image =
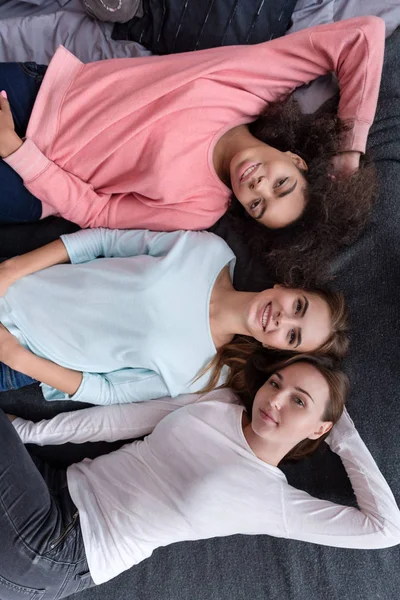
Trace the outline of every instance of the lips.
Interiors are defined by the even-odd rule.
[[[277,422],[269,411],[266,411],[260,408],[260,413],[262,420],[278,425],[278,422]]]
[[[264,309],[261,315],[261,325],[264,332],[268,331],[267,330],[268,325],[270,321],[272,310],[272,305],[270,301],[264,308]]]
[[[240,183],[244,183],[245,182],[256,172],[259,167],[261,163],[246,163],[241,173],[240,180],[239,178]]]

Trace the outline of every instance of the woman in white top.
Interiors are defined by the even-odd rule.
[[[14,429],[3,412],[0,416],[0,536],[0,597],[4,600],[19,598],[62,598],[88,586],[105,582],[151,555],[156,548],[177,542],[238,534],[264,534],[347,548],[382,548],[400,543],[400,513],[390,489],[346,412],[341,417],[348,385],[346,376],[329,368],[319,359],[304,354],[267,366],[250,361],[246,370],[248,384],[242,386],[243,373],[238,372],[236,382],[242,390],[239,396],[229,389],[219,389],[204,395],[183,396],[145,403],[92,408],[59,415],[50,420],[37,423],[10,416]],[[332,450],[341,457],[355,492],[359,510],[316,498],[289,485],[278,465],[284,458],[304,456],[324,439],[338,420],[327,440]],[[44,463],[37,463],[42,475],[34,466],[22,443],[51,444],[105,440],[129,439],[145,435],[143,440],[130,443],[107,455],[72,465],[67,470],[56,471]],[[251,391],[258,381],[263,383],[255,395]]]

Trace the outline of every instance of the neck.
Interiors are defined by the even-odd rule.
[[[261,143],[250,132],[247,125],[241,125],[231,129],[220,138],[215,146],[213,154],[213,159],[214,167],[219,177],[226,185],[230,186],[230,164],[234,155],[254,144]]]
[[[212,291],[209,311],[212,336],[217,349],[223,345],[230,342],[235,335],[248,335],[250,334],[247,328],[245,315],[248,304],[257,294],[256,292],[238,292],[233,287],[228,273],[225,271],[222,277],[218,279]]]
[[[261,461],[276,467],[291,449],[291,447],[287,447],[287,444],[274,444],[270,443],[256,435],[253,430],[250,422],[246,413],[244,413],[242,424],[243,432],[245,439],[253,452]]]

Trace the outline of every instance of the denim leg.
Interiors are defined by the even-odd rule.
[[[37,381],[26,375],[12,369],[8,366],[0,362],[0,391],[6,391],[20,388],[31,384]]]
[[[61,598],[92,584],[88,570],[77,512],[69,494],[65,469],[55,469],[42,461],[39,471],[5,414],[0,409],[0,599],[5,600],[16,600],[22,598],[29,600],[50,600]]]
[[[30,62],[31,63],[0,63],[0,90],[6,90],[14,120],[15,129],[20,137],[24,137],[35,100],[47,67]],[[0,158],[0,223],[30,222],[38,220],[42,212],[41,202],[26,189],[21,178]]]

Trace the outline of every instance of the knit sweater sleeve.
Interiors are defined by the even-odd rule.
[[[241,57],[237,53],[237,85],[241,85],[268,101],[275,101],[291,92],[297,87],[310,82],[319,76],[334,71],[337,75],[340,91],[339,116],[352,127],[343,141],[342,150],[350,150],[365,151],[367,135],[375,114],[379,90],[383,62],[385,35],[385,26],[383,20],[377,17],[360,17],[331,24],[318,26],[248,48],[248,52]]]
[[[284,498],[287,537],[329,546],[371,549],[393,546],[400,543],[400,512],[390,488],[354,426],[346,411],[328,439],[332,450],[340,456],[353,488],[360,509],[344,506],[315,498],[304,492],[285,485]]]

